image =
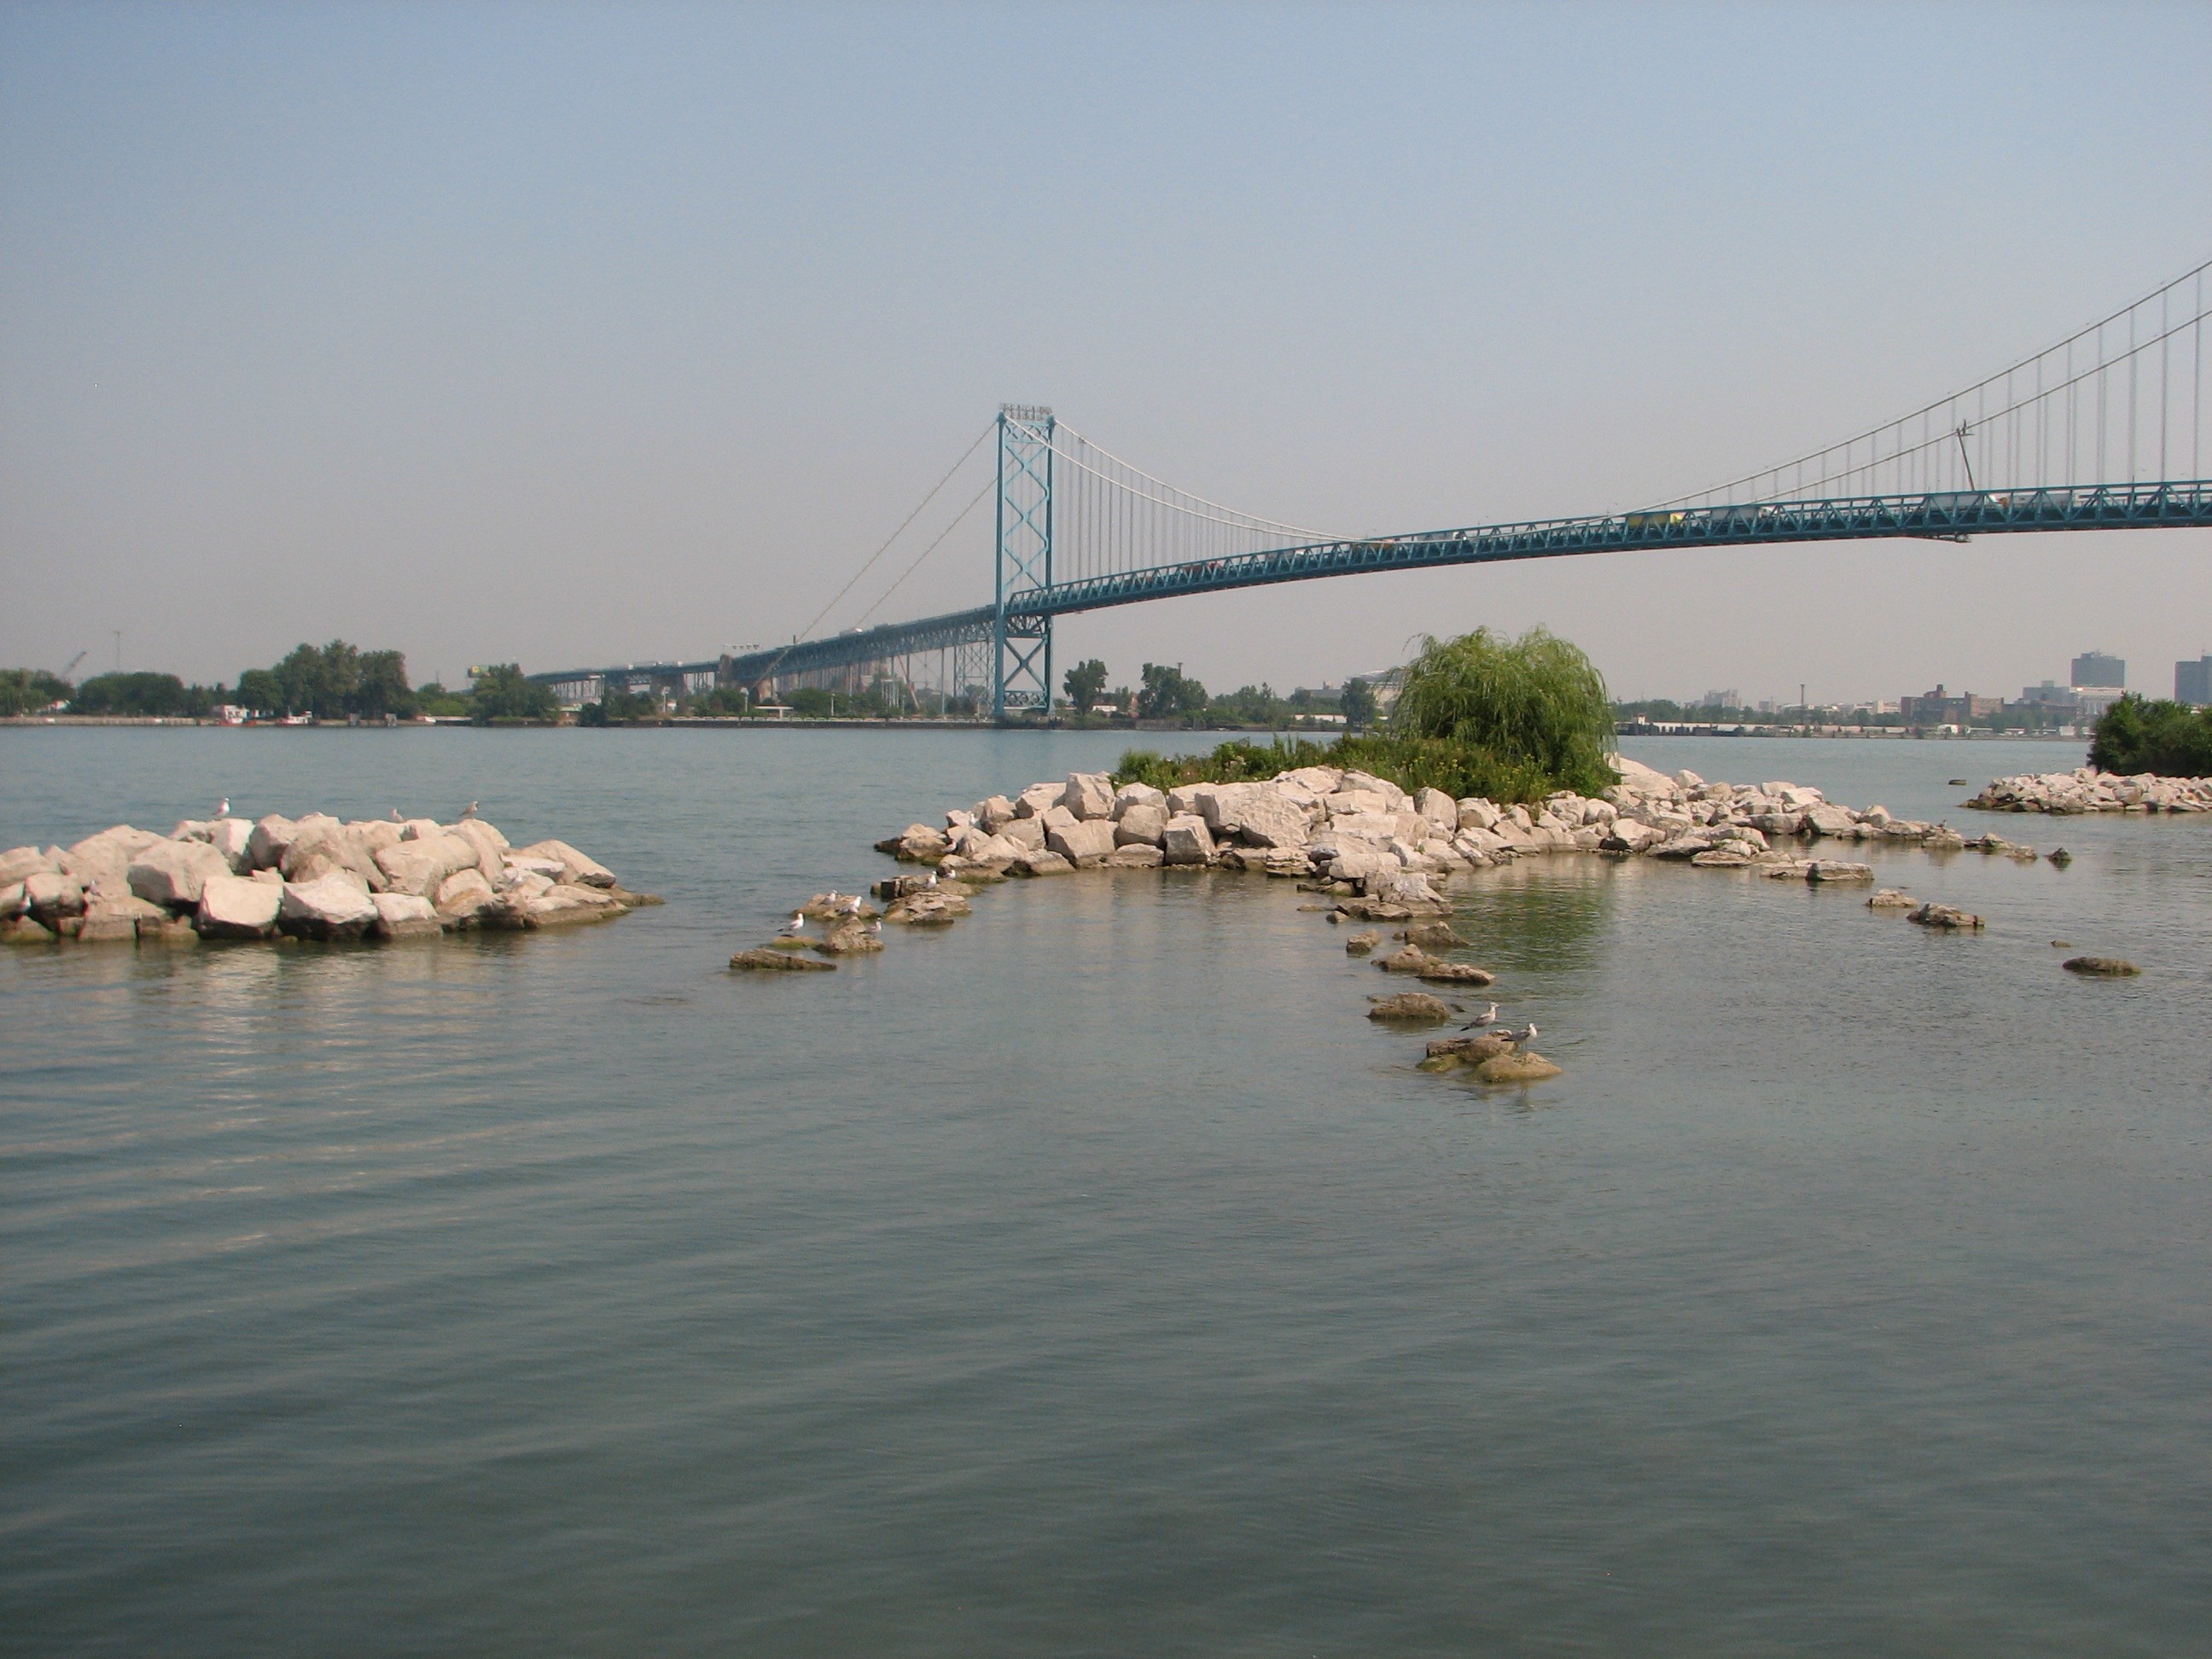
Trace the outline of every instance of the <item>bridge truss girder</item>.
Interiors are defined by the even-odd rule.
[[[1050,617],[1189,594],[1368,572],[1670,547],[1681,549],[1875,538],[1963,541],[1977,535],[2133,528],[2212,527],[2212,480],[2012,491],[1974,491],[1746,504],[1534,521],[1392,537],[1348,539],[1158,567],[1060,585],[1018,598],[1003,607],[1009,618]]]

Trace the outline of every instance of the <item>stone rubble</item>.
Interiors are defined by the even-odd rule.
[[[1469,948],[1447,920],[1453,908],[1436,884],[1520,858],[1567,854],[1662,860],[1808,884],[1873,884],[1875,870],[1861,858],[1813,855],[1824,841],[1838,854],[1862,843],[1911,844],[1939,853],[1973,849],[2030,862],[2037,852],[1990,834],[1971,840],[1944,823],[1902,819],[1878,805],[1861,810],[1828,800],[1820,790],[1785,781],[1730,785],[1616,757],[1619,782],[1595,798],[1562,791],[1532,806],[1403,790],[1384,778],[1322,766],[1292,769],[1266,780],[1159,788],[1134,781],[1116,788],[1107,773],[1076,773],[945,811],[942,828],[919,821],[874,844],[880,853],[933,870],[929,878],[900,875],[877,884],[888,921],[914,928],[940,927],[971,913],[967,900],[979,884],[1101,869],[1232,870],[1290,879],[1339,902],[1317,907],[1332,922],[1405,923],[1391,951],[1373,928],[1345,939],[1346,955],[1374,957],[1376,969],[1442,985],[1481,988],[1495,982],[1492,970],[1431,953]],[[836,956],[882,948],[879,927],[857,932],[860,901],[832,893],[799,906],[801,921],[828,924],[828,936],[811,939],[799,929],[731,959],[734,969],[782,969],[796,951]],[[1525,1083],[1559,1074],[1558,1066],[1499,1031],[1431,1043],[1425,1070],[1471,1066],[1486,1083]],[[1870,908],[1910,909],[1911,920],[1940,929],[1978,929],[1980,919],[1885,888],[1866,902]],[[1456,1006],[1422,991],[1372,999],[1371,1019],[1439,1022]],[[2167,811],[2204,810],[2175,802],[2212,799],[2195,784],[2124,779],[2136,798]]]
[[[1114,788],[1108,774],[1076,774],[945,812],[943,829],[918,822],[876,844],[878,850],[957,878],[1040,875],[1103,867],[1228,868],[1320,883],[1411,912],[1449,910],[1432,881],[1528,856],[1573,853],[1682,860],[1701,868],[1754,870],[1770,878],[1818,883],[1871,881],[1871,867],[1850,858],[1797,856],[1784,843],[1911,842],[1937,850],[2014,851],[1999,837],[1971,842],[1945,824],[1899,819],[1878,805],[1862,811],[1827,800],[1820,790],[1784,781],[1739,785],[1710,782],[1686,770],[1669,776],[1624,758],[1620,783],[1595,799],[1562,791],[1534,807],[1450,798],[1431,788],[1410,794],[1383,778],[1326,767],[1299,768],[1264,781],[1193,784],[1166,792],[1137,782]]]
[[[2108,812],[2190,813],[2212,811],[2212,778],[2166,777],[2155,775],[2120,775],[2086,767],[2069,772],[2021,775],[1994,780],[1965,805],[1979,810],[2067,815]]]
[[[64,848],[23,847],[0,853],[0,939],[10,943],[310,939],[407,939],[477,928],[532,930],[605,920],[659,900],[623,890],[611,870],[564,842],[550,839],[515,849],[495,827],[480,819],[343,822],[324,813],[182,822],[167,836],[118,824]]]

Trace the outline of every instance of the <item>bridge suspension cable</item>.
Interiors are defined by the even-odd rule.
[[[812,634],[823,620],[883,556],[973,456],[995,429],[992,425],[986,425],[968,448],[876,550],[865,561],[836,593],[793,639],[794,645]],[[933,550],[936,542],[930,544]]]
[[[1843,441],[1696,493],[1658,503],[1665,508],[1966,491],[2016,492],[2205,477],[2203,406],[2208,261],[2074,335],[1962,391]]]
[[[1247,514],[1174,486],[1107,450],[1061,421],[1050,427],[1048,445],[1061,468],[1054,482],[1054,581],[1094,579],[1165,564],[1229,557],[1286,544],[1333,540],[1327,532]]]

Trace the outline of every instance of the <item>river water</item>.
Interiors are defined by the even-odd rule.
[[[1414,1072],[1422,1044],[1362,1018],[1382,981],[1286,882],[1131,872],[1003,885],[965,923],[825,975],[766,979],[723,970],[801,896],[881,873],[869,842],[948,805],[1112,759],[1121,735],[879,732],[48,731],[0,732],[0,846],[236,809],[449,815],[471,798],[517,842],[559,834],[669,902],[602,928],[378,948],[15,950],[0,957],[0,1651],[30,1654],[2203,1654],[2212,1620],[2212,818],[2050,821],[1961,812],[1946,780],[2073,763],[2052,744],[1655,739],[1629,748],[1666,770],[1818,783],[1837,798],[2070,848],[2073,866],[1877,851],[1883,882],[1984,913],[1984,935],[1935,936],[1839,892],[1644,862],[1537,860],[1465,884],[1460,923],[1564,1077],[1506,1092]],[[2051,939],[2141,962],[2138,981],[2076,981]]]

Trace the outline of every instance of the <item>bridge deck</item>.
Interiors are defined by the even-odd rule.
[[[1964,541],[1975,535],[2212,526],[2212,479],[2146,484],[1885,495],[1633,512],[1316,543],[1060,583],[1008,596],[1006,616],[1028,621],[1194,593],[1386,570],[1565,556],[1642,549],[1722,547],[1824,541],[1910,538]],[[697,663],[641,665],[535,674],[532,680],[550,684],[657,683],[712,672],[721,683],[744,684],[992,640],[996,612],[983,607]]]

